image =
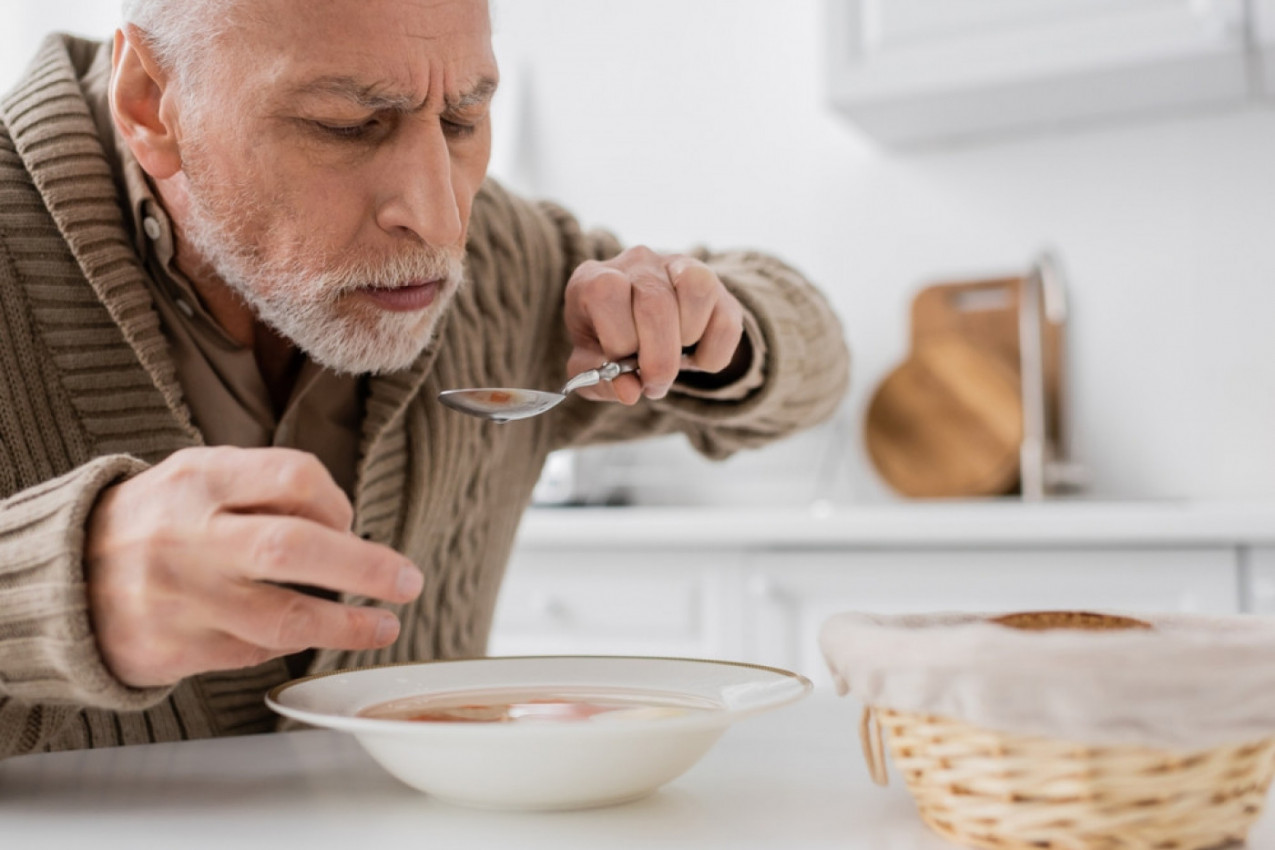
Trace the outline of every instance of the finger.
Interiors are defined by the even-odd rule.
[[[663,398],[675,379],[681,363],[681,342],[679,311],[677,297],[666,273],[662,273],[659,277],[643,275],[634,280],[632,312],[638,333],[638,362],[643,392],[648,398]]]
[[[731,363],[743,337],[743,318],[742,307],[732,298],[728,301],[720,302],[713,312],[691,359],[693,367],[697,370],[712,373],[717,373],[727,368]]]
[[[626,373],[610,381],[602,381],[596,385],[578,390],[576,394],[592,401],[603,402],[617,402],[629,406],[637,403],[643,396],[643,389],[642,384],[638,377],[632,373]]]
[[[633,373],[627,373],[621,375],[609,382],[611,392],[617,401],[627,406],[631,406],[637,403],[645,393],[641,380]]]
[[[423,574],[414,563],[389,547],[363,540],[350,532],[339,532],[302,518],[249,515],[227,515],[221,518],[218,532],[224,540],[234,541],[231,545],[214,547],[227,570],[243,579],[305,585],[393,602],[406,602],[418,597],[423,585]]]
[[[703,335],[717,303],[723,296],[728,294],[715,273],[705,264],[690,257],[677,257],[668,262],[666,267],[677,296],[680,321],[681,344],[684,348],[696,344]]]
[[[567,305],[567,322],[573,341],[578,345],[585,340],[595,343],[606,359],[614,360],[631,355],[637,350],[639,340],[632,312],[632,287],[628,274],[615,268],[594,264],[577,270],[578,278],[573,281]],[[594,363],[586,368],[593,368],[600,364]]]
[[[596,368],[607,359],[597,346],[578,346],[572,352],[567,361],[566,374],[573,377],[586,371]],[[575,394],[583,398],[599,402],[612,402],[617,400],[609,382],[603,381],[596,385],[579,389]]]
[[[354,606],[322,599],[268,584],[253,584],[242,587],[225,601],[219,622],[224,633],[247,643],[280,653],[294,652],[309,648],[320,648],[352,650],[378,648],[390,644],[397,638],[400,629],[398,620],[391,612],[376,608]]]
[[[163,661],[168,670],[182,671],[173,681],[192,675],[213,670],[232,670],[256,666],[276,657],[301,650],[306,647],[285,650],[268,648],[250,643],[222,631],[213,630],[194,636],[171,649]]]
[[[245,449],[219,448],[209,450],[203,458],[210,496],[229,510],[286,514],[304,517],[331,528],[347,532],[352,526],[353,511],[348,498],[317,458],[305,452],[279,448]]]

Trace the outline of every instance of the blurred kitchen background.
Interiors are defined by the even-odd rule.
[[[541,490],[545,498],[648,503],[880,502],[896,499],[864,449],[864,421],[873,392],[909,354],[909,301],[928,283],[1022,275],[1043,250],[1053,252],[1066,276],[1070,310],[1066,353],[1074,456],[1084,464],[1090,495],[1105,498],[1261,498],[1275,495],[1275,8],[1273,0],[785,0],[505,0],[495,5],[496,44],[502,69],[492,172],[524,193],[557,199],[590,224],[660,248],[760,246],[786,259],[820,284],[842,318],[854,357],[852,391],[835,422],[786,444],[717,465],[700,460],[676,439],[584,453],[574,459],[575,478]],[[14,82],[42,33],[56,29],[107,37],[117,18],[114,0],[0,0],[0,89]]]
[[[494,654],[615,653],[733,658],[797,669],[827,684],[816,635],[828,616],[843,611],[1027,610],[1042,608],[1275,614],[1275,0],[552,0],[502,0],[494,9],[501,74],[492,172],[517,190],[562,202],[586,223],[662,249],[765,247],[818,281],[843,321],[853,355],[853,388],[833,422],[785,443],[716,464],[701,460],[676,438],[556,456],[537,491],[544,508],[527,512],[502,588],[489,648]],[[0,90],[16,79],[43,32],[56,28],[106,37],[116,21],[115,0],[0,0]],[[1019,435],[1039,432],[1083,473],[1080,497],[1019,504]],[[629,505],[623,510],[554,509],[556,504]],[[914,492],[997,498],[915,499],[902,494]],[[1066,328],[1054,319],[1064,292]]]
[[[1042,249],[1054,250],[1068,277],[1071,300],[1069,351],[1075,454],[1087,468],[1092,495],[1111,498],[1250,497],[1275,495],[1275,337],[1267,330],[1275,311],[1275,87],[1261,83],[1260,14],[1275,65],[1275,5],[1177,0],[863,0],[743,0],[637,0],[600,4],[584,0],[509,0],[497,6],[497,38],[506,81],[495,172],[527,192],[558,198],[589,222],[609,225],[625,239],[672,247],[703,241],[715,247],[763,245],[801,268],[824,288],[842,317],[854,356],[853,388],[838,420],[817,435],[715,468],[675,443],[613,451],[599,474],[642,500],[843,500],[857,502],[893,499],[864,452],[863,425],[871,393],[908,352],[908,301],[926,283],[1020,273]],[[849,73],[866,100],[943,99],[947,90],[1025,87],[1028,107],[1075,79],[1054,114],[1019,131],[990,129],[953,142],[936,133],[909,146],[884,143],[833,104],[833,93]],[[1086,105],[1131,71],[1148,78],[1144,94],[1114,116],[1085,120]],[[1204,76],[1222,79],[1188,103],[1174,103],[1174,90]],[[844,30],[861,24],[859,43]]]

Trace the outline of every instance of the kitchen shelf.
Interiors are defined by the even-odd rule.
[[[1054,500],[1027,504],[1011,498],[981,501],[927,502],[793,506],[716,507],[532,508],[527,512],[519,533],[519,546],[658,548],[663,546],[801,548],[850,547],[924,548],[987,547],[1031,545],[1200,546],[1220,545],[1275,546],[1275,502]]]

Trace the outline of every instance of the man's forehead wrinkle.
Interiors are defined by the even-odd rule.
[[[416,28],[410,27],[405,23],[401,32],[406,38],[433,43],[446,40],[455,36],[456,32],[443,32],[439,31],[423,32]],[[450,5],[450,0],[443,0],[439,2],[413,2],[409,5],[417,7],[415,14],[427,17],[432,19],[437,17],[435,13],[439,8]]]
[[[415,14],[433,13],[440,8],[453,4],[455,0],[408,0],[407,5],[415,8]]]

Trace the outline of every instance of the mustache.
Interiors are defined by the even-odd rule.
[[[328,284],[324,288],[335,297],[356,290],[371,288],[398,288],[406,285],[428,281],[443,281],[449,286],[458,286],[464,278],[463,256],[450,251],[430,248],[419,248],[410,253],[375,259],[348,260],[329,270],[323,276]]]

